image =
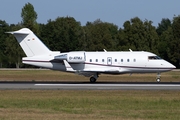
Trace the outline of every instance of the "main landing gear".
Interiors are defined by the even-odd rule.
[[[160,73],[157,74],[157,79],[156,79],[159,84],[160,80],[161,82],[160,77],[161,76]]]
[[[92,83],[96,82],[96,78],[92,77],[90,79],[91,84]]]
[[[96,82],[97,78],[99,77],[97,72],[95,75],[90,78],[90,82],[92,83]]]

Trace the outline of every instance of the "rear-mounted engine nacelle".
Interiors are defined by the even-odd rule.
[[[54,57],[54,59],[59,60],[67,60],[67,62],[72,63],[84,63],[86,59],[85,52],[69,52],[71,53],[67,53],[59,55]]]
[[[67,57],[67,61],[70,63],[84,63],[86,58],[85,57],[85,52],[71,52],[69,53],[68,53]]]

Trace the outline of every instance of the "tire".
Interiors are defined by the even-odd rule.
[[[92,78],[91,76],[90,81],[92,83],[96,82],[96,80],[93,76]]]
[[[159,83],[161,81],[160,78],[157,78],[157,82]]]

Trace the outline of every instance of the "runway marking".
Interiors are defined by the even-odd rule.
[[[174,85],[168,84],[170,85],[158,84],[33,84],[36,86],[79,86],[84,87],[82,86],[87,87],[85,86],[90,87],[88,86],[94,87],[92,86],[97,87],[97,86],[104,87],[108,87],[112,86],[117,87],[180,87],[180,85]]]

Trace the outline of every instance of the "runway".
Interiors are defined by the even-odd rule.
[[[23,90],[29,89],[36,90],[175,90],[179,91],[180,89],[180,82],[164,82],[160,83],[154,82],[98,82],[94,83],[84,82],[25,82],[27,81],[19,82],[8,82],[4,81],[6,82],[0,82],[0,89],[3,90],[24,89]]]

